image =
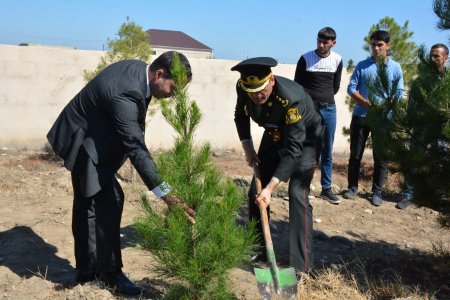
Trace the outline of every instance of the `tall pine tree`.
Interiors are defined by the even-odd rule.
[[[450,81],[449,71],[444,74],[440,73],[437,65],[430,58],[424,46],[419,48],[419,57],[418,74],[411,87],[409,101],[396,97],[396,84],[389,85],[386,80],[387,74],[383,64],[378,64],[378,79],[369,83],[370,94],[381,96],[384,100],[383,104],[370,106],[367,121],[373,130],[375,134],[383,136],[383,147],[392,165],[403,173],[413,189],[413,203],[440,211],[441,213],[439,220],[444,227],[450,227],[450,184],[448,175],[450,171]]]
[[[433,3],[433,10],[437,16],[438,16],[439,20],[437,23],[437,27],[442,30],[445,30],[450,29],[450,0],[434,0]]]
[[[172,71],[176,84],[174,101],[161,100],[162,114],[178,135],[173,149],[158,157],[157,164],[162,177],[172,185],[174,194],[184,201],[197,212],[195,225],[191,225],[186,219],[182,210],[176,207],[171,208],[165,216],[158,213],[144,195],[142,199],[146,215],[137,220],[135,226],[141,237],[141,245],[155,255],[159,263],[159,270],[163,275],[177,279],[178,284],[173,285],[165,295],[165,299],[234,299],[227,278],[230,268],[238,266],[246,261],[255,247],[256,238],[253,223],[246,229],[236,223],[238,211],[244,201],[244,197],[231,180],[226,178],[212,163],[209,143],[197,147],[194,142],[194,133],[201,120],[201,112],[195,101],[190,101],[183,84],[186,80],[185,71],[176,59]]]

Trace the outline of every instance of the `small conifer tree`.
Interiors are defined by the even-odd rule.
[[[104,68],[113,63],[121,60],[132,59],[137,59],[145,61],[150,61],[152,50],[147,33],[143,31],[142,27],[131,21],[130,21],[128,16],[127,19],[120,27],[116,39],[108,39],[108,45],[110,50],[101,58],[99,63],[94,71],[84,70],[83,74],[86,81],[89,81],[104,69]]]
[[[157,164],[162,177],[173,185],[173,193],[196,211],[196,224],[192,225],[187,221],[181,209],[173,206],[164,216],[157,213],[152,207],[145,196],[141,198],[146,215],[136,220],[135,226],[141,237],[141,246],[153,253],[159,264],[159,270],[162,275],[178,279],[179,284],[174,285],[165,295],[165,299],[234,299],[227,280],[228,270],[245,262],[255,247],[256,241],[253,223],[246,229],[236,224],[237,213],[245,197],[229,179],[225,179],[222,173],[212,165],[209,143],[196,148],[194,141],[194,133],[201,120],[201,112],[195,101],[190,101],[185,88],[185,84],[187,80],[185,70],[176,58],[171,71],[176,83],[174,101],[161,100],[162,114],[177,133],[174,148],[158,157]]]
[[[346,70],[348,71],[346,72],[351,72],[353,71],[355,67],[354,62],[352,59],[349,59],[347,65]]]
[[[383,64],[378,64],[378,78],[369,84],[370,94],[375,95],[384,99],[383,104],[369,106],[367,121],[376,134],[383,137],[380,141],[388,158],[393,162],[392,166],[403,173],[413,189],[413,202],[417,205],[431,208],[441,212],[439,219],[442,226],[450,228],[450,187],[448,179],[450,168],[450,79],[448,72],[443,75],[439,73],[438,66],[426,55],[425,47],[420,47],[419,56],[418,74],[412,85],[409,100],[400,99],[396,89],[397,79],[391,86],[387,79],[387,72]]]

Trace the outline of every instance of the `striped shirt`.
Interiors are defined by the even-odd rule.
[[[343,67],[342,59],[340,55],[332,51],[330,53],[327,57],[322,57],[317,54],[316,49],[301,56],[297,64],[294,80],[303,86],[311,96],[315,102],[319,104],[322,103],[335,104],[334,96],[338,91],[340,87],[341,76]]]

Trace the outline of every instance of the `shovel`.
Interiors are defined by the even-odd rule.
[[[278,299],[290,299],[294,300],[297,299],[297,281],[295,271],[292,267],[283,269],[278,267],[276,263],[275,254],[273,247],[267,213],[266,209],[259,206],[261,216],[261,220],[268,260],[268,268],[254,268],[255,275],[257,282],[259,292],[263,300]],[[260,173],[255,162],[253,165],[257,194],[260,194],[262,187]]]

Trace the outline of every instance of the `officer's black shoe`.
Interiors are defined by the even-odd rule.
[[[98,277],[98,273],[94,271],[90,270],[77,270],[76,275],[75,281],[81,284],[96,280]]]
[[[267,262],[267,255],[265,251],[261,252],[258,252],[251,255],[250,261],[253,262]]]
[[[133,282],[129,280],[121,270],[112,272],[102,274],[99,279],[112,289],[116,293],[129,296],[135,296],[140,295],[142,291],[140,287],[136,286]]]

